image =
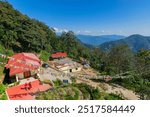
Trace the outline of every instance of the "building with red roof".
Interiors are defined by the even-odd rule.
[[[26,78],[33,76],[35,77],[37,74],[38,70],[41,65],[40,59],[34,54],[32,53],[18,53],[16,54],[11,57],[9,57],[9,60],[7,64],[5,65],[6,69],[9,69],[9,74],[10,78],[12,76],[16,76],[16,80],[18,81],[23,79]]]
[[[49,90],[50,89],[53,87],[51,84],[42,84],[39,80],[35,80],[31,82],[27,82],[23,84],[12,87],[7,89],[6,92],[7,96],[9,100],[34,100],[36,96],[37,93]]]
[[[51,57],[52,59],[63,58],[68,56],[67,53],[63,52],[65,53],[60,52],[58,52],[56,53],[51,55]]]

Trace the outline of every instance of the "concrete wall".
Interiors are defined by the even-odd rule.
[[[72,72],[76,72],[81,71],[82,68],[80,67],[76,68],[74,68],[73,67]]]
[[[24,77],[24,74],[22,73],[18,73],[20,74],[16,74],[16,78],[17,77],[21,79],[25,78]]]
[[[77,67],[71,68],[67,66],[68,67],[64,67],[58,70],[65,72],[63,73],[68,73],[81,71],[82,67]]]
[[[24,73],[20,73],[15,75],[17,76],[15,77],[18,77],[20,79],[24,79]],[[31,76],[35,75],[35,73],[36,75],[38,71],[36,70],[31,70],[33,71],[29,71],[31,72]]]

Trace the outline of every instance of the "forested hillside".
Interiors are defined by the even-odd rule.
[[[19,11],[15,10],[14,9],[9,3],[0,1],[0,42],[5,48],[14,50],[15,52],[26,51],[41,52],[39,51],[44,50],[48,52],[61,51],[66,51],[71,54],[69,55],[72,57],[77,57],[77,55],[83,56],[87,56],[85,51],[88,51],[84,46],[79,43],[76,39],[73,32],[63,33],[62,34],[61,36],[57,36],[54,29],[49,27],[43,23],[37,20],[29,18],[29,17],[20,13]]]

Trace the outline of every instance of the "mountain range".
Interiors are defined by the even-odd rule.
[[[141,49],[145,49],[150,50],[150,36],[144,36],[137,34],[133,34],[135,35],[132,35],[123,39],[113,41],[107,42],[104,43],[99,45],[98,47],[101,48],[101,49],[106,51],[111,49],[112,48],[116,46],[123,45],[127,45],[135,52],[139,51]]]
[[[84,43],[90,45],[97,46],[101,44],[106,42],[111,41],[117,40],[125,38],[125,36],[119,35],[103,35],[97,36],[87,35],[83,35],[79,34],[81,35],[76,35],[79,40]]]

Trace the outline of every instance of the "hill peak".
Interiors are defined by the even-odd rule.
[[[140,50],[141,49],[146,49],[150,50],[150,37],[148,36],[144,36],[137,34],[133,34],[135,35],[132,35],[123,39],[112,41],[105,43],[101,44],[99,47],[104,50],[108,50],[116,46],[120,45],[124,45],[124,44],[129,46],[134,52],[135,50],[135,52]]]

